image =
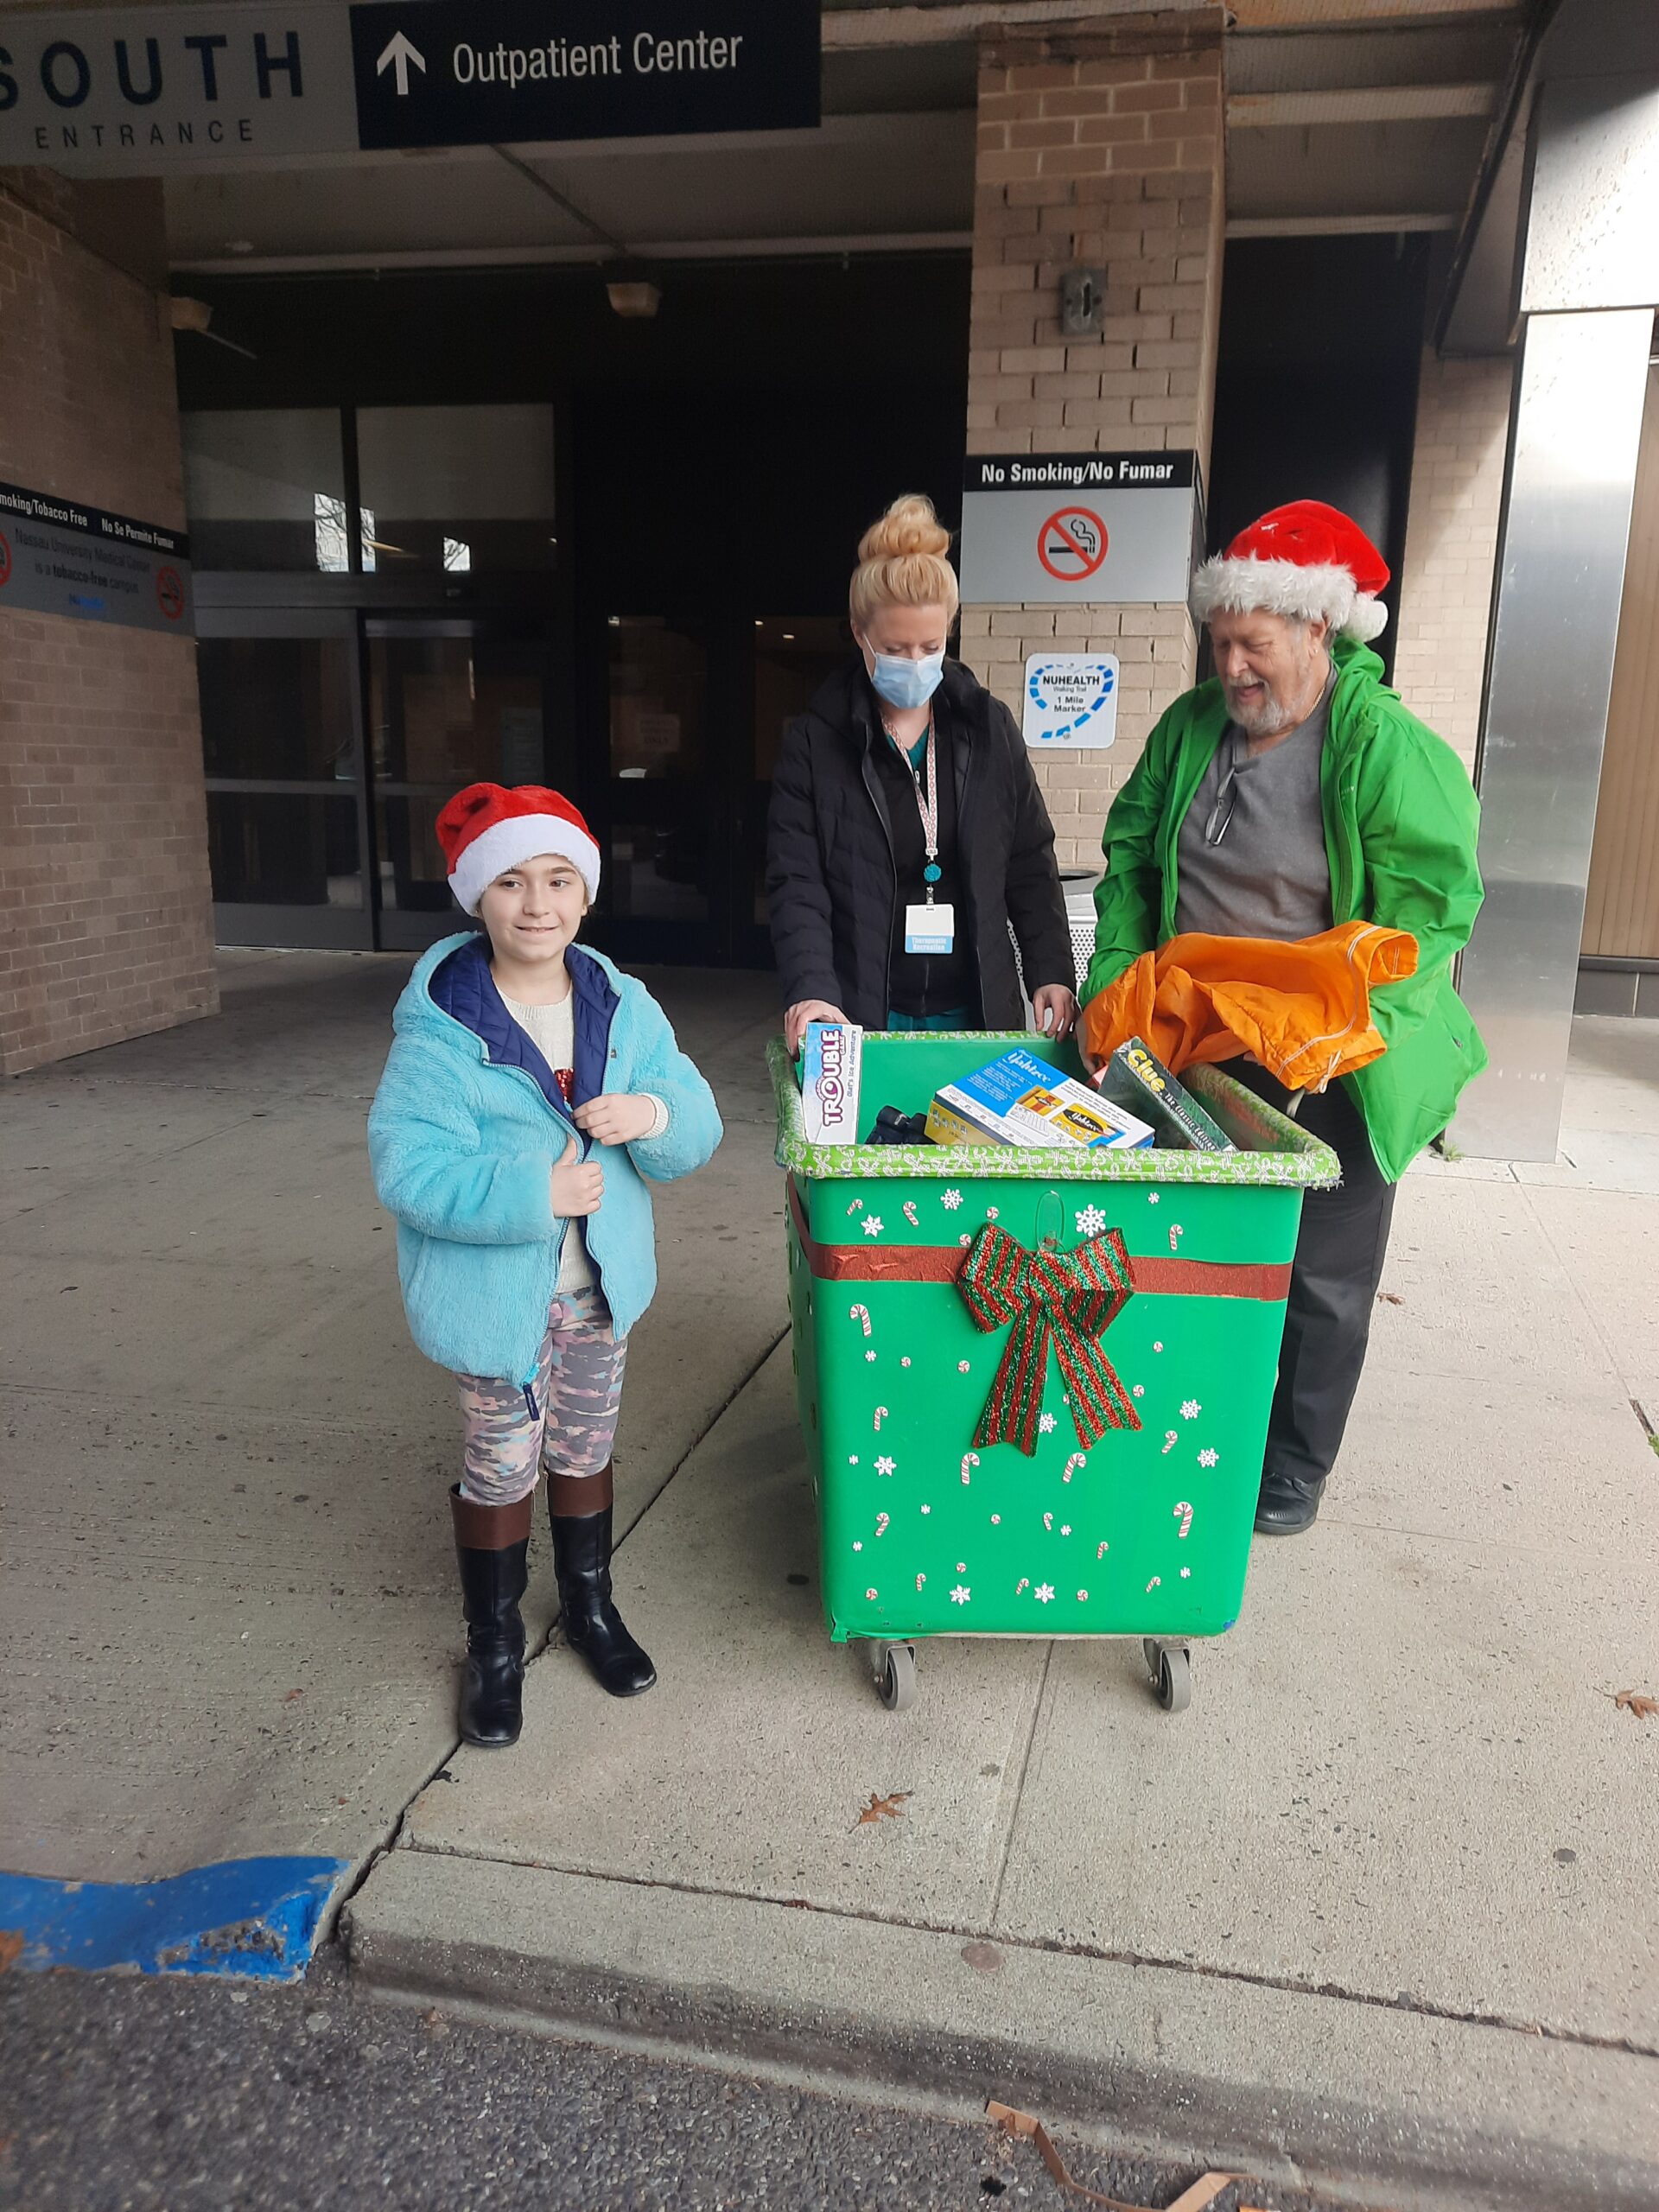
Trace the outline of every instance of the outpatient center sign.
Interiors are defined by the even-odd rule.
[[[0,165],[47,164],[70,174],[120,175],[226,166],[237,161],[386,149],[815,127],[819,120],[821,24],[817,0],[407,0],[341,7],[306,0],[294,6],[198,6],[0,15]]]
[[[964,487],[960,582],[964,600],[977,603],[1147,603],[1185,601],[1202,526],[1197,456],[1190,452],[974,456],[968,464]]]

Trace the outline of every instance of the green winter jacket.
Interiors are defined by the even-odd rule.
[[[1361,919],[1409,931],[1418,943],[1418,968],[1413,977],[1371,990],[1371,1016],[1388,1048],[1382,1057],[1343,1081],[1363,1114],[1380,1171],[1392,1181],[1448,1122],[1463,1086],[1487,1064],[1484,1047],[1450,979],[1452,959],[1467,941],[1484,893],[1477,861],[1478,803],[1458,757],[1382,683],[1381,659],[1363,644],[1338,638],[1332,650],[1338,671],[1320,775],[1334,923]],[[1115,981],[1135,959],[1176,934],[1178,832],[1228,721],[1221,686],[1213,679],[1182,695],[1160,719],[1136,766],[1110,809],[1103,838],[1107,873],[1096,890],[1096,942],[1084,993],[1085,1001]]]

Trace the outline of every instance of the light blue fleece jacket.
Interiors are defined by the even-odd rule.
[[[649,1306],[658,1279],[649,1182],[671,1180],[703,1165],[723,1134],[709,1084],[677,1046],[668,1019],[643,985],[585,946],[566,953],[575,996],[575,1105],[605,1091],[652,1092],[666,1102],[670,1122],[663,1135],[620,1147],[600,1144],[579,1133],[534,1042],[507,1013],[490,975],[487,940],[466,933],[438,943],[418,963],[395,1009],[393,1045],[368,1119],[369,1144],[377,1194],[397,1221],[400,1284],[411,1333],[422,1352],[453,1371],[524,1382],[533,1376],[554,1293],[567,1221],[551,1211],[550,1173],[571,1139],[604,1170],[604,1200],[585,1224],[586,1247],[620,1337]]]

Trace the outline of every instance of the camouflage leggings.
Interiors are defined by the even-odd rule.
[[[461,1375],[457,1378],[465,1429],[462,1497],[487,1506],[508,1505],[530,1495],[537,1483],[539,1460],[552,1473],[579,1478],[599,1474],[609,1462],[617,1422],[628,1338],[613,1337],[609,1309],[596,1288],[555,1294],[531,1387],[534,1410],[522,1386],[499,1379]]]

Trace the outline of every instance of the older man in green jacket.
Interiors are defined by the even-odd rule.
[[[1318,502],[1299,501],[1266,514],[1197,574],[1192,605],[1209,628],[1217,675],[1179,697],[1161,717],[1107,819],[1095,950],[1084,999],[1108,987],[1138,957],[1182,931],[1294,940],[1357,918],[1409,931],[1419,947],[1414,976],[1372,990],[1371,1014],[1387,1048],[1381,1058],[1301,1104],[1300,1122],[1333,1147],[1343,1166],[1341,1187],[1305,1198],[1255,1523],[1262,1534],[1293,1534],[1313,1523],[1359,1380],[1399,1177],[1423,1147],[1446,1127],[1463,1085],[1486,1064],[1483,1045],[1450,979],[1484,895],[1476,859],[1478,804],[1461,763],[1382,681],[1382,664],[1366,642],[1383,627],[1387,565],[1351,519]],[[1254,1063],[1229,1068],[1281,1108],[1287,1093]]]

